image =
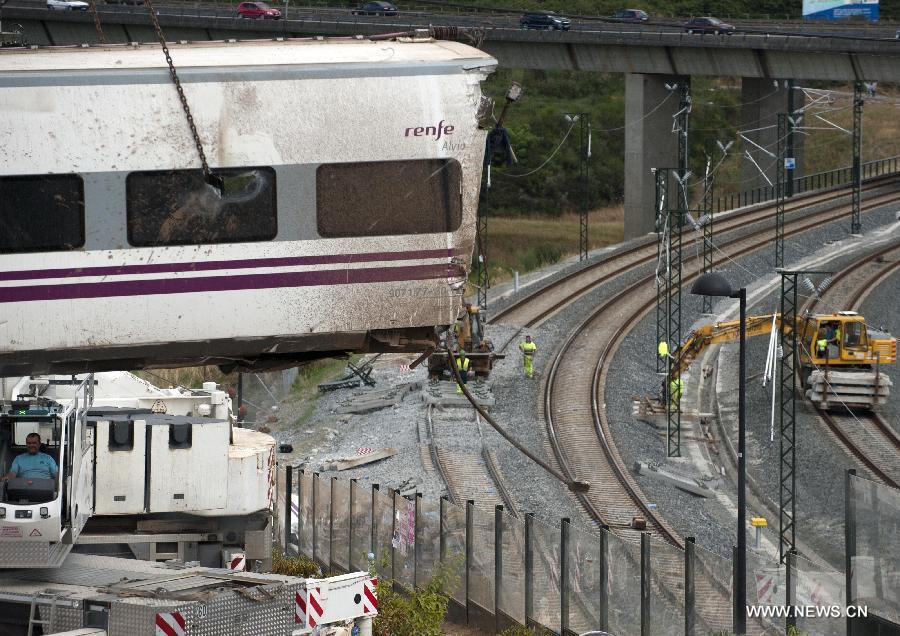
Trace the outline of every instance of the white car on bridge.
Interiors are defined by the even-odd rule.
[[[81,0],[47,0],[47,8],[53,10],[72,10],[87,11],[89,4]]]

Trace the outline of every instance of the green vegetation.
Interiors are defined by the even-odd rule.
[[[449,603],[449,596],[443,591],[451,589],[458,584],[458,575],[454,574],[453,564],[449,563],[438,567],[433,577],[424,587],[413,589],[403,586],[398,591],[396,582],[385,579],[379,579],[376,591],[378,596],[378,615],[374,622],[373,636],[440,636],[442,624],[446,615]]]
[[[322,576],[321,570],[315,562],[303,555],[292,557],[285,556],[279,549],[273,549],[273,565],[272,572],[276,574],[305,578],[318,578]]]
[[[557,217],[542,215],[491,218],[488,222],[488,251],[491,267],[490,275],[492,283],[512,278],[512,271],[526,272],[555,263],[568,256],[578,252],[579,229],[579,217],[574,214],[563,214]],[[589,215],[589,242],[592,249],[620,242],[623,236],[622,205],[593,212]]]

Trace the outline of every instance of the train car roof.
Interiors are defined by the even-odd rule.
[[[270,40],[202,42],[168,45],[176,68],[286,66],[306,65],[401,64],[419,63],[440,65],[457,64],[465,68],[491,67],[497,63],[489,54],[458,42],[428,39],[406,40],[324,39]],[[166,61],[159,44],[147,43],[84,47],[49,47],[29,49],[0,49],[0,73],[70,70],[75,71],[110,69],[120,70],[167,68]]]

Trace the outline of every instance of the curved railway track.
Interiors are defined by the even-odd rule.
[[[550,282],[534,292],[516,300],[493,315],[490,322],[509,324],[526,327],[534,327],[551,317],[560,310],[601,285],[628,271],[655,261],[657,257],[655,238],[651,238],[615,253],[612,257],[595,262]],[[723,219],[717,221],[715,226],[717,234],[743,228],[754,223],[772,222],[774,214],[774,205],[731,212]],[[812,194],[793,199],[785,207],[785,214],[797,213],[810,206],[836,202],[850,194],[846,188],[832,192]],[[885,176],[868,181],[863,191],[870,194],[882,188],[900,183],[900,176]],[[683,250],[687,250],[698,244],[698,238],[685,236]],[[839,207],[845,215],[850,208],[847,204]]]
[[[546,378],[543,408],[548,437],[559,467],[570,479],[586,481],[594,485],[589,491],[575,495],[590,518],[608,526],[627,540],[637,541],[640,530],[683,548],[683,540],[667,522],[646,504],[646,498],[625,466],[614,442],[604,408],[609,361],[632,328],[656,305],[655,277],[651,274],[641,278],[601,304],[571,334],[554,357]],[[717,629],[730,628],[730,605],[722,591],[724,582],[710,579],[700,582],[698,589],[698,610],[704,623]],[[750,254],[769,244],[771,227],[753,229],[749,234],[726,241],[719,246],[733,258]],[[785,223],[785,238],[797,235],[847,215],[848,206],[839,206],[838,210],[830,209],[813,213]],[[659,577],[671,595],[681,596],[679,566],[675,558],[670,568],[664,567]],[[875,197],[866,202],[865,210],[870,210],[900,200],[900,192]],[[554,303],[567,303],[613,276],[604,273],[603,279],[573,293],[569,290],[563,293],[569,300],[554,299]],[[688,285],[698,272],[685,262],[682,284]],[[627,269],[614,261],[606,264],[618,274]],[[635,529],[634,517],[642,517],[647,529]],[[551,295],[558,295],[559,284],[546,287]],[[751,625],[752,632],[764,631],[764,626]],[[532,316],[549,315],[542,309],[532,312]],[[719,258],[713,265],[719,265],[723,259]]]
[[[816,408],[817,416],[843,449],[878,480],[895,488],[900,487],[900,437],[893,429],[877,412],[859,409],[852,411],[848,408],[841,412],[829,411]],[[810,311],[818,303],[827,301],[830,307],[845,306],[857,312],[865,298],[884,280],[900,268],[900,245],[897,241],[858,260],[834,277],[828,289],[820,298],[813,299],[807,304]],[[859,273],[863,274],[862,282],[852,280]]]

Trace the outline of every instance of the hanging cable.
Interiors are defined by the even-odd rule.
[[[589,483],[570,479],[552,467],[513,438],[490,416],[471,394],[461,378],[451,344],[449,332],[448,332],[445,345],[451,370],[457,384],[473,407],[490,426],[513,446],[523,454],[555,478],[566,485],[571,492],[578,493],[587,492],[590,487]]]

